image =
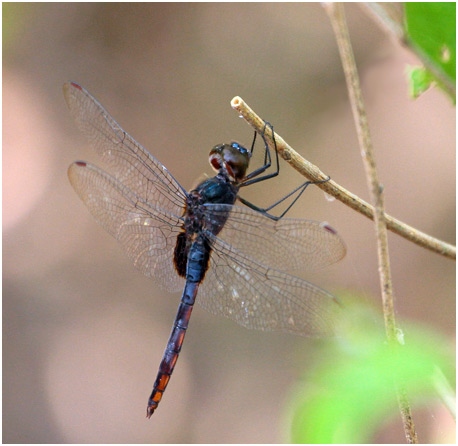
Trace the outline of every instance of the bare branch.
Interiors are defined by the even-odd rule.
[[[389,230],[418,245],[432,251],[451,259],[456,259],[456,247],[443,241],[429,235],[385,213],[386,224]],[[290,146],[284,140],[279,134],[275,132],[275,138],[279,155],[295,169],[308,179],[312,181],[317,181],[326,179],[329,175],[324,174],[319,168],[304,158]],[[316,185],[328,194],[370,219],[374,219],[374,208],[369,204],[331,179],[330,181]],[[250,126],[260,134],[262,134],[264,127],[264,122],[245,102],[242,98],[237,96],[232,99],[231,104],[232,108],[238,112]],[[266,126],[265,133],[266,139],[270,147],[274,149],[271,130]]]
[[[342,3],[326,3],[326,9],[334,30],[343,66],[351,105],[355,122],[369,189],[375,209],[375,230],[376,236],[381,290],[386,333],[389,344],[396,350],[397,342],[397,330],[394,312],[394,303],[388,244],[387,228],[385,218],[383,189],[380,184],[377,171],[374,151],[357,70]],[[403,422],[405,435],[409,443],[418,443],[416,431],[409,402],[405,388],[402,382],[396,382],[398,402]]]

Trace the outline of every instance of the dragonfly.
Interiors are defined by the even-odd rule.
[[[210,150],[209,161],[216,175],[203,181],[189,193],[182,187],[165,166],[123,130],[99,102],[85,89],[76,83],[68,81],[63,88],[65,100],[77,125],[89,140],[104,165],[111,173],[85,161],[76,161],[67,169],[70,183],[97,222],[118,241],[137,269],[147,276],[153,278],[160,287],[169,292],[183,291],[177,313],[147,406],[147,418],[151,417],[162,398],[180,353],[195,301],[211,313],[224,316],[249,329],[274,330],[306,336],[329,336],[335,333],[336,320],[343,307],[334,295],[305,280],[284,271],[291,270],[313,270],[335,263],[344,257],[346,250],[343,240],[327,222],[290,218],[274,216],[265,210],[256,206],[239,196],[240,188],[272,177],[279,172],[278,153],[276,149],[277,173],[264,173],[271,165],[271,156],[263,133],[265,148],[264,165],[248,174],[249,162],[254,149],[254,139],[250,150],[235,142],[217,145]],[[235,204],[238,199],[242,206]]]

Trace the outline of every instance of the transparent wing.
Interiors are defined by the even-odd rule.
[[[154,203],[173,214],[181,215],[183,202],[186,196],[186,192],[162,164],[120,127],[103,106],[82,87],[75,83],[70,82],[63,85],[64,97],[79,128],[89,139],[102,159],[116,178],[138,196],[147,202]]]
[[[325,336],[334,334],[334,322],[341,308],[336,298],[329,293],[304,280],[265,266],[245,255],[217,237],[208,235],[213,247],[209,269],[197,295],[197,302],[211,313],[226,316],[246,328],[264,330],[278,330],[308,336]]]
[[[98,223],[119,241],[127,254],[137,268],[146,275],[156,279],[161,286],[170,291],[177,291],[183,288],[184,280],[178,276],[173,264],[173,254],[177,236],[183,223],[183,219],[164,210],[160,206],[150,203],[139,197],[116,179],[97,167],[84,162],[77,162],[70,165],[68,175],[71,184]]]
[[[326,223],[317,221],[287,218],[283,218],[277,221],[272,220],[261,213],[244,207],[216,204],[206,204],[206,218],[210,219],[229,214],[228,218],[218,237],[231,244],[236,250],[247,254],[263,264],[279,270],[315,270],[337,262],[345,256],[346,250],[344,242],[334,229]]]

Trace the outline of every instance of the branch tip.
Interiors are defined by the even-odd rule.
[[[231,101],[231,107],[235,109],[240,106],[243,102],[243,101],[239,96],[235,96]]]

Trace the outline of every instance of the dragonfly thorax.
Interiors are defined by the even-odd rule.
[[[186,200],[184,218],[185,216],[184,227],[186,233],[191,234],[199,233],[204,230],[208,231],[215,235],[220,232],[228,216],[228,212],[222,211],[210,214],[206,205],[210,204],[233,205],[236,199],[239,185],[228,178],[226,174],[220,173],[216,176],[208,179],[199,184],[195,189],[189,192]]]
[[[224,204],[232,204],[235,202],[239,186],[238,184],[230,180],[225,171],[220,171],[217,175],[202,182],[193,190],[188,194],[187,205],[188,208],[192,207],[193,208],[207,203]]]
[[[233,141],[231,144],[220,144],[215,146],[210,152],[209,157],[209,161],[213,169],[219,173],[223,170],[232,178],[234,182],[239,183],[245,177],[249,164],[251,153],[241,145]]]

